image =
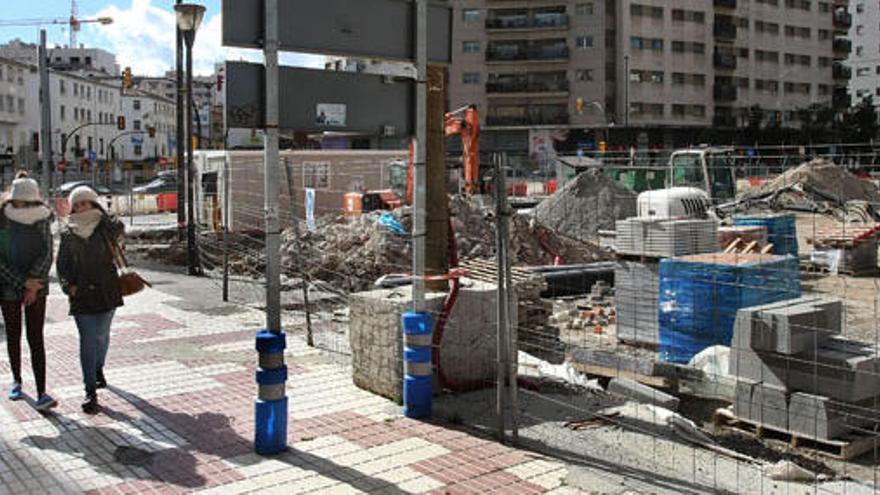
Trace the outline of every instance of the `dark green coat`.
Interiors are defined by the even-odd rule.
[[[62,290],[69,297],[70,314],[94,314],[106,312],[123,305],[117,270],[108,240],[112,238],[118,239],[122,234],[125,227],[117,219],[105,216],[88,239],[84,239],[74,234],[65,227],[62,232],[56,268]],[[70,294],[71,286],[77,286],[77,292],[75,297]]]

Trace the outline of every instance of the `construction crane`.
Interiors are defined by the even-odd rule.
[[[71,0],[71,13],[70,17],[66,19],[60,18],[38,18],[11,20],[0,20],[0,27],[38,26],[45,25],[67,25],[69,28],[69,46],[76,49],[77,43],[77,34],[80,30],[82,24],[89,23],[95,23],[103,25],[108,25],[112,23],[113,19],[109,17],[102,17],[86,19],[79,19],[77,16],[77,5],[76,0]]]

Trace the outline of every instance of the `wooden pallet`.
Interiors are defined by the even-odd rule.
[[[497,283],[497,263],[492,261],[475,259],[465,260],[460,262],[460,267],[469,272],[471,279],[489,283]],[[535,274],[518,267],[511,267],[511,274],[512,284],[517,285],[521,283],[533,282],[539,277]]]
[[[716,429],[724,427],[749,434],[761,439],[770,439],[780,441],[786,441],[793,448],[809,450],[839,460],[852,460],[876,448],[880,448],[880,436],[870,436],[862,434],[850,433],[839,439],[822,439],[812,438],[808,436],[735,416],[731,407],[718,408],[713,415],[713,423]]]

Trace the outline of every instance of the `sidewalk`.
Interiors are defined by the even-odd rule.
[[[46,331],[49,389],[61,403],[51,416],[43,417],[32,409],[32,399],[13,403],[0,397],[0,493],[174,493],[204,491],[216,493],[518,493],[571,492],[561,484],[566,472],[564,465],[540,456],[429,423],[403,419],[398,405],[353,387],[347,370],[307,346],[297,334],[288,338],[290,417],[290,452],[270,459],[252,454],[254,382],[254,336],[264,318],[261,312],[219,303],[210,307],[191,304],[197,293],[184,299],[152,289],[132,298],[118,311],[112,333],[106,373],[110,388],[99,393],[104,412],[96,416],[83,415],[79,406],[82,396],[76,329],[59,289],[55,285],[49,300]],[[9,381],[9,365],[5,351],[0,354],[1,384]],[[28,360],[24,361],[25,391],[33,395],[33,384]]]

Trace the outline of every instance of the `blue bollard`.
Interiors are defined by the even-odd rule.
[[[403,314],[401,318],[404,336],[404,375],[403,392],[404,416],[415,419],[431,417],[432,412],[432,376],[433,372],[431,363],[432,341],[432,318],[430,313],[424,312],[408,312]]]
[[[263,330],[256,335],[256,349],[259,355],[259,366],[256,372],[256,379],[258,386],[258,397],[255,403],[255,451],[261,455],[270,455],[280,453],[287,449],[288,398],[286,397],[285,386],[287,378],[287,368],[284,362],[284,350],[286,346],[286,337],[284,332],[276,333]]]

